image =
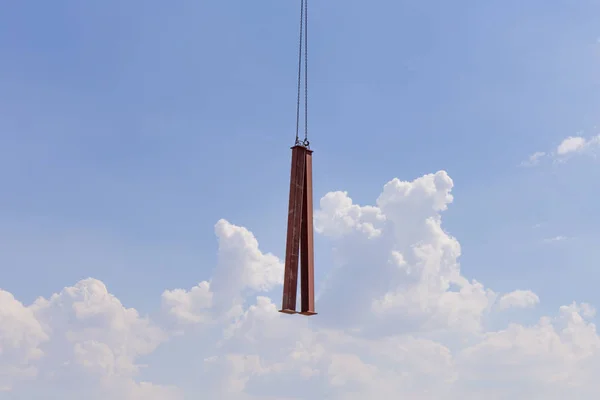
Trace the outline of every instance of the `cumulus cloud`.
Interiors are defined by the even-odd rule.
[[[211,317],[209,311],[213,303],[213,294],[210,288],[210,282],[204,281],[187,291],[183,289],[166,290],[162,295],[162,301],[163,307],[167,314],[171,317],[178,323],[186,324],[191,323],[209,322]]]
[[[527,290],[517,290],[510,293],[503,295],[498,302],[498,307],[503,310],[510,308],[531,308],[535,306],[539,303],[540,299],[534,292]]]
[[[245,228],[234,225],[225,220],[219,220],[215,226],[215,232],[219,242],[218,255],[218,264],[211,284],[214,294],[215,307],[222,311],[237,303],[249,293],[270,291],[275,285],[283,284],[283,264],[276,256],[270,253],[266,254],[260,251],[258,242],[252,233]]]
[[[405,330],[423,330],[450,329],[474,332],[479,330],[483,311],[494,301],[494,294],[475,281],[470,281],[461,275],[458,260],[461,250],[459,243],[442,229],[441,214],[453,200],[451,192],[454,183],[445,171],[429,174],[410,182],[395,179],[386,184],[375,206],[361,207],[354,205],[345,192],[326,195],[321,203],[321,208],[315,215],[315,224],[322,234],[331,238],[338,255],[338,264],[327,290],[320,298],[324,312],[334,316],[327,321],[341,327],[361,327],[379,336],[398,330],[397,326],[387,324],[390,319],[402,319]],[[344,298],[345,310],[335,310],[339,302]],[[349,291],[354,295],[345,296]]]
[[[578,152],[584,149],[588,143],[585,138],[581,137],[576,137],[570,136],[563,140],[558,146],[556,150],[556,154],[560,155],[564,155],[570,153]]]
[[[539,151],[532,154],[526,160],[521,163],[521,166],[529,167],[539,165],[541,160],[548,157],[556,161],[565,161],[572,156],[585,153],[593,153],[600,145],[600,135],[596,135],[588,138],[581,136],[570,136],[562,140],[554,150],[549,152],[543,152]]]
[[[600,386],[595,376],[600,360],[598,356],[600,342],[595,325],[588,320],[582,309],[590,306],[573,304],[561,307],[557,316],[553,318],[543,317],[533,326],[510,324],[505,330],[487,333],[481,342],[462,351],[459,356],[459,361],[463,366],[467,383],[478,386],[498,382],[510,382],[510,384],[491,393],[491,398],[524,398],[529,397],[551,399],[563,399],[569,397],[585,399],[595,398],[600,392]]]
[[[529,289],[500,294],[462,273],[459,263],[461,244],[444,230],[441,216],[453,201],[453,181],[443,170],[411,181],[391,180],[371,206],[355,204],[347,192],[327,193],[315,214],[315,227],[336,255],[334,269],[321,285],[317,316],[309,318],[278,313],[283,267],[280,258],[261,249],[252,232],[222,219],[215,224],[219,259],[213,275],[187,288],[166,289],[162,295],[161,310],[152,320],[125,306],[98,280],[86,279],[50,297],[25,306],[7,292],[0,291],[0,387],[9,398],[114,399],[149,399],[162,400],[196,398],[232,400],[326,398],[337,400],[381,399],[450,400],[469,398],[504,399],[562,399],[568,396],[582,400],[598,398],[600,387],[593,375],[600,366],[600,340],[593,322],[595,311],[591,305],[574,303],[560,308],[555,315],[543,316],[529,324],[509,323],[499,330],[490,328],[506,320],[507,314],[496,320],[499,313],[510,308],[533,308],[541,301]],[[150,383],[143,371],[176,369],[183,378]],[[194,370],[184,374],[183,362]],[[171,350],[162,353],[159,345]]]
[[[4,292],[0,297],[0,365],[4,367],[2,377],[13,381],[14,387],[4,384],[5,391],[21,393],[27,398],[63,398],[64,393],[83,394],[84,398],[142,399],[147,392],[171,394],[157,398],[174,399],[177,390],[134,381],[142,366],[136,362],[139,357],[152,353],[167,337],[161,328],[152,323],[148,318],[141,317],[135,309],[125,308],[117,298],[110,294],[103,283],[95,279],[84,279],[74,286],[65,288],[48,299],[40,298],[26,308]],[[95,393],[88,393],[90,384],[96,387]],[[36,385],[28,384],[35,379]]]
[[[0,392],[12,390],[13,381],[23,378],[31,378],[37,376],[37,368],[34,362],[43,356],[43,352],[40,347],[42,343],[50,339],[32,310],[16,300],[12,294],[0,289]]]

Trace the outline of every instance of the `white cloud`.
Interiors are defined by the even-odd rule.
[[[581,137],[576,137],[570,136],[563,140],[557,147],[556,152],[559,155],[563,155],[576,152],[583,150],[586,146],[587,142],[585,138]]]
[[[275,255],[263,252],[251,232],[221,219],[214,228],[219,242],[217,267],[212,278],[187,289],[166,290],[162,296],[162,315],[153,321],[122,305],[99,280],[87,279],[26,307],[9,293],[0,291],[0,387],[8,394],[30,399],[144,399],[161,400],[196,398],[232,400],[329,398],[335,400],[376,399],[455,400],[467,398],[506,399],[596,399],[600,391],[594,372],[600,367],[600,340],[592,320],[596,311],[588,304],[572,304],[560,308],[555,316],[546,316],[529,325],[513,323],[498,331],[489,330],[499,311],[509,308],[532,308],[540,302],[537,294],[523,289],[501,295],[462,274],[458,260],[462,251],[459,242],[442,229],[442,214],[453,200],[451,193],[453,182],[443,170],[411,181],[391,180],[372,206],[356,205],[345,191],[326,194],[315,216],[315,228],[332,243],[336,264],[317,305],[320,315],[308,318],[277,313],[284,266]],[[168,370],[182,371],[177,388],[166,385],[169,381],[151,384],[143,371]],[[186,375],[183,361],[198,368]],[[178,345],[186,345],[180,353],[173,350]],[[161,345],[171,350],[155,351]]]
[[[510,308],[532,308],[538,304],[540,300],[538,296],[531,291],[527,290],[517,290],[510,293],[503,295],[498,302],[499,309],[504,310]]]
[[[163,307],[168,314],[176,320],[176,323],[182,323],[186,324],[191,323],[207,322],[211,319],[207,311],[212,307],[213,301],[213,294],[210,289],[210,282],[204,281],[188,291],[181,289],[169,290],[163,291],[162,299]]]
[[[218,264],[211,285],[211,289],[214,294],[214,305],[221,313],[238,303],[247,293],[266,292],[283,282],[283,264],[277,257],[270,253],[266,254],[260,252],[258,242],[252,233],[245,228],[234,225],[222,219],[215,226],[215,232],[219,241],[218,258]]]
[[[35,361],[42,357],[44,353],[40,348],[41,344],[49,339],[40,322],[35,316],[34,312],[15,299],[11,293],[0,290],[0,392],[11,390],[14,381],[23,378],[36,377],[37,371]]]
[[[493,394],[491,398],[523,398],[528,397],[552,399],[563,399],[569,397],[585,399],[596,398],[600,392],[600,386],[595,376],[599,360],[600,339],[597,334],[595,326],[582,315],[580,305],[562,306],[556,318],[542,317],[537,324],[529,327],[513,324],[503,331],[488,333],[481,342],[462,351],[458,358],[465,374],[466,380],[474,385],[485,385],[495,382],[511,382]]]
[[[564,241],[568,239],[566,236],[562,235],[552,237],[543,239],[543,242],[546,243],[553,243],[560,242]]]
[[[544,152],[535,152],[529,156],[527,160],[522,162],[520,166],[535,166],[539,164],[541,159],[548,155]]]
[[[0,301],[1,315],[12,310],[12,319],[2,319],[0,334],[0,366],[12,362],[1,376],[11,379],[24,377],[20,370],[25,367],[32,372],[28,377],[39,382],[32,386],[22,379],[10,391],[21,392],[28,398],[63,398],[65,392],[86,393],[83,398],[98,399],[110,398],[127,400],[144,398],[150,384],[134,382],[134,378],[140,373],[139,357],[152,353],[168,337],[162,330],[146,318],[141,317],[136,310],[124,307],[119,300],[109,293],[103,283],[94,279],[84,279],[74,286],[65,288],[48,299],[40,298],[28,307],[23,307],[5,294]],[[152,392],[170,394],[153,399],[176,399],[174,389],[151,385]],[[17,361],[10,356],[14,351],[5,352],[7,339],[24,355]],[[87,393],[91,384],[95,389],[95,393]]]
[[[378,208],[369,206],[362,207],[353,204],[352,200],[348,197],[347,192],[330,192],[322,198],[320,202],[320,210],[317,210],[315,218],[315,228],[317,232],[330,236],[342,236],[351,231],[356,230],[363,233],[369,238],[374,238],[382,234],[379,226],[386,220]]]
[[[320,299],[326,312],[334,315],[330,322],[338,322],[338,327],[368,324],[370,330],[382,335],[395,330],[394,326],[385,327],[390,319],[403,319],[406,328],[413,330],[453,329],[474,332],[479,330],[482,313],[493,301],[494,294],[475,281],[470,282],[461,275],[457,260],[461,251],[459,242],[442,230],[440,213],[454,200],[450,192],[454,183],[443,170],[409,182],[395,179],[386,184],[374,207],[355,206],[344,192],[325,196],[325,207],[316,213],[316,224],[324,235],[332,238],[337,251],[339,264],[328,290]],[[334,309],[342,297],[345,305],[343,311]],[[460,291],[450,291],[451,284],[457,286]],[[349,209],[357,210],[350,214]]]
[[[521,166],[537,166],[543,158],[550,157],[556,161],[564,161],[570,157],[579,154],[592,152],[600,146],[600,134],[589,138],[587,138],[580,136],[569,136],[561,141],[554,151],[548,152],[536,152],[530,155],[527,160],[522,162]]]

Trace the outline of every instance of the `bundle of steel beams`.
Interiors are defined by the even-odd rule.
[[[299,144],[292,147],[292,159],[289,200],[284,279],[283,299],[281,312],[291,314],[297,313],[296,309],[298,280],[298,267],[300,263],[301,315],[316,315],[314,301],[314,241],[313,218],[312,167],[312,151],[305,146]]]

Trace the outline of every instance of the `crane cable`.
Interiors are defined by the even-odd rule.
[[[297,117],[295,145],[301,145],[308,148],[310,144],[308,140],[308,69],[307,65],[308,61],[308,53],[307,49],[308,39],[307,33],[308,29],[308,0],[301,0],[299,47],[298,68],[298,82],[297,105]],[[304,51],[304,140],[301,142],[299,138],[300,124],[301,89],[302,73],[302,63],[303,49]]]

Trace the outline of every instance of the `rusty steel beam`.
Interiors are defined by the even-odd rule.
[[[314,294],[314,239],[313,216],[312,163],[312,150],[305,149],[305,154],[304,193],[302,213],[301,246],[301,314],[306,315],[315,315]]]
[[[296,312],[296,305],[299,255],[300,239],[302,224],[302,213],[304,193],[304,178],[306,167],[306,149],[302,146],[295,145],[292,149],[292,159],[289,200],[286,246],[285,265],[283,295],[282,308],[281,312],[292,314]]]
[[[291,314],[297,313],[296,309],[299,259],[300,259],[301,287],[301,315],[315,315],[314,294],[314,240],[313,217],[312,168],[312,151],[301,145],[297,145],[292,148],[292,161],[288,216],[283,296],[281,312]]]

